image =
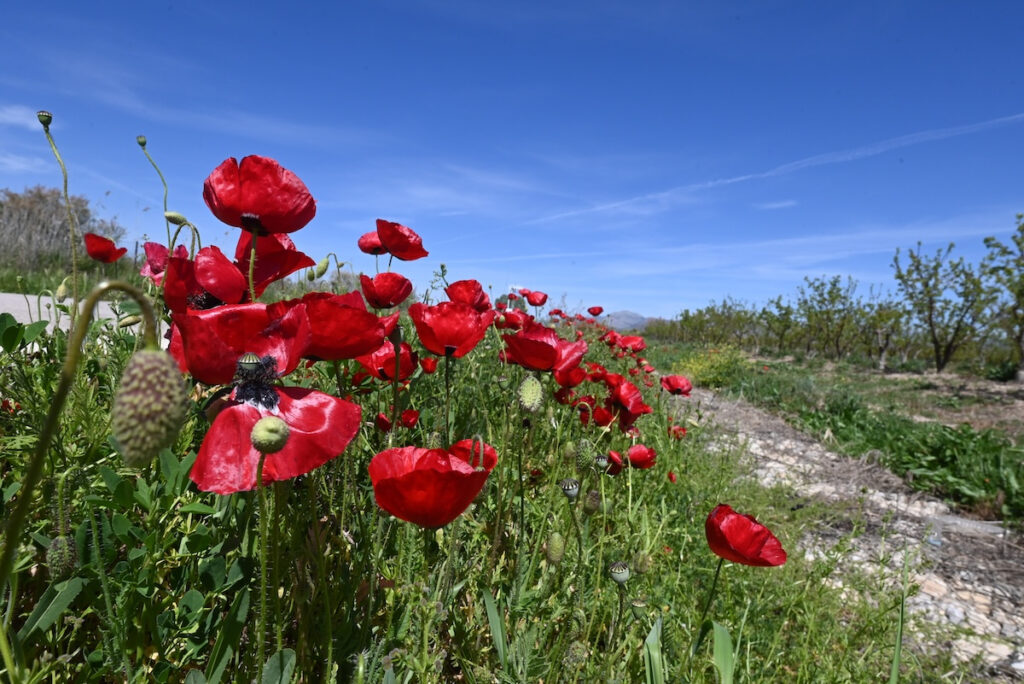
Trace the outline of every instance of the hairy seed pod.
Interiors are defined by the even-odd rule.
[[[559,532],[551,532],[547,540],[545,555],[547,560],[551,565],[559,565],[563,558],[565,551],[565,539]]]
[[[74,540],[65,534],[52,539],[46,553],[46,561],[48,572],[52,582],[60,581],[68,578],[73,574],[77,566],[77,552]]]
[[[633,559],[633,569],[639,574],[645,574],[650,571],[653,565],[653,557],[649,554],[643,551],[636,553]]]
[[[176,362],[165,351],[144,349],[134,354],[127,364],[113,402],[112,413],[112,432],[127,465],[140,468],[148,463],[163,449],[172,445],[185,418],[187,403],[186,389]]]
[[[527,375],[520,384],[518,390],[518,398],[520,406],[525,410],[531,413],[537,412],[543,406],[543,386],[538,378],[532,375]]]
[[[601,508],[602,498],[600,492],[597,490],[590,490],[586,495],[583,501],[583,513],[589,516],[597,512]]]
[[[171,211],[164,212],[165,219],[169,222],[174,225],[184,225],[187,221],[186,217],[179,212]]]

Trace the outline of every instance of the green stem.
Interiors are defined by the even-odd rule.
[[[446,446],[452,444],[452,438],[450,419],[452,363],[452,355],[446,353],[445,358],[445,441]]]
[[[720,558],[718,565],[717,565],[712,584],[700,618],[697,624],[697,634],[687,657],[688,664],[702,643],[704,634],[703,625],[713,600],[721,570],[724,563],[725,558]]]
[[[267,529],[267,508],[266,493],[263,484],[263,472],[266,454],[261,454],[257,470],[258,510],[259,524],[260,561],[260,613],[257,627],[258,659],[258,681],[262,681],[264,664],[266,660],[265,653],[265,645],[267,602],[267,551],[266,542],[268,534]]]
[[[274,483],[273,525],[271,537],[273,560],[272,564],[273,580],[274,620],[277,652],[283,649],[283,639],[281,614],[280,579],[280,512],[282,505],[282,483]]]
[[[47,416],[19,492],[17,502],[3,529],[4,546],[0,560],[0,587],[5,586],[12,568],[22,529],[27,516],[33,493],[41,478],[48,449],[57,428],[61,412],[75,378],[78,365],[81,359],[83,343],[95,308],[99,300],[107,291],[116,289],[126,292],[139,304],[145,322],[144,335],[146,348],[157,349],[156,318],[153,308],[147,297],[138,289],[122,280],[98,283],[85,300],[84,314],[73,327],[65,361]]]
[[[258,231],[254,229],[252,232],[252,236],[250,254],[250,261],[248,267],[248,280],[249,286],[250,302],[255,302],[256,298],[254,278],[257,248]]]
[[[114,647],[121,655],[122,666],[127,682],[132,682],[133,676],[124,641],[123,625],[115,619],[114,609],[110,594],[108,582],[103,564],[99,535],[94,512],[91,505],[87,503],[87,508],[93,541],[93,547],[92,552],[94,565],[99,578],[105,607],[108,626],[113,633]]]
[[[137,141],[146,157],[156,171],[161,181],[163,188],[163,208],[165,215],[168,210],[168,185],[159,167],[149,153],[146,145],[146,141],[144,137],[138,136]],[[167,232],[169,246],[171,241],[170,226],[170,222],[165,218],[165,223]]]
[[[79,299],[77,263],[77,243],[76,222],[72,209],[68,189],[68,177],[67,170],[49,128],[49,123],[43,123],[43,130],[62,172],[63,184],[63,195],[68,223],[71,252],[73,305],[70,309],[71,325],[74,326],[77,315]]]

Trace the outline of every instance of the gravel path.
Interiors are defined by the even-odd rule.
[[[735,401],[705,390],[694,390],[688,403],[721,428],[722,438],[730,445],[738,442],[752,461],[753,475],[766,484],[783,484],[793,488],[797,495],[827,501],[837,517],[801,541],[802,551],[809,557],[822,554],[845,537],[852,547],[841,566],[880,573],[884,581],[895,588],[901,587],[904,552],[909,553],[912,581],[919,589],[908,601],[909,627],[905,642],[908,649],[923,651],[950,650],[959,663],[973,662],[977,673],[993,681],[1024,681],[1024,544],[1019,535],[1009,533],[998,523],[967,519],[939,500],[909,489],[901,479],[875,464],[838,455],[814,439],[790,427],[783,420],[743,402]],[[939,625],[943,643],[934,643],[936,630],[923,627]],[[849,538],[855,523],[863,527],[863,534]]]

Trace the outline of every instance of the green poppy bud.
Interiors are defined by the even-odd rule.
[[[142,135],[138,135],[136,138],[137,143],[140,147],[145,148],[147,143],[147,139],[146,136]]]
[[[126,367],[112,405],[112,433],[127,465],[138,468],[148,463],[163,449],[172,445],[184,420],[187,407],[187,392],[176,362],[165,351],[145,349],[133,354]]]
[[[527,375],[523,380],[518,389],[518,399],[521,407],[530,413],[534,413],[540,409],[543,403],[543,387],[539,379],[532,375]]]
[[[265,416],[256,422],[250,434],[252,445],[263,454],[271,454],[280,451],[286,444],[290,434],[290,428],[282,419],[276,416]]]
[[[48,572],[52,582],[56,582],[66,579],[72,575],[76,569],[78,560],[75,542],[70,536],[60,535],[52,539],[46,553],[46,561]]]
[[[600,492],[597,490],[590,490],[585,497],[583,503],[583,513],[589,516],[597,512],[601,508],[602,498]]]
[[[186,217],[179,212],[171,211],[164,212],[165,219],[169,222],[174,225],[184,225],[187,221]]]
[[[551,532],[547,541],[545,554],[548,562],[553,565],[558,565],[563,559],[565,551],[565,539],[559,532]]]
[[[326,272],[328,268],[329,264],[329,257],[325,257],[317,263],[315,269],[315,278],[322,277]]]

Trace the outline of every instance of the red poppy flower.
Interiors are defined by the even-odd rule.
[[[605,403],[606,408],[618,418],[620,429],[624,431],[630,428],[641,415],[652,413],[653,409],[644,403],[642,394],[637,387],[618,374],[607,374],[605,381],[611,391]]]
[[[224,223],[261,234],[293,232],[303,227],[316,215],[316,204],[304,183],[293,173],[285,169],[275,160],[257,155],[244,157],[240,163],[234,158],[227,159],[216,168],[205,181],[203,195],[207,205],[215,216]]]
[[[384,510],[399,518],[426,528],[440,528],[451,522],[465,510],[480,491],[497,462],[497,454],[492,446],[469,439],[453,444],[448,450],[413,447],[394,448],[378,453],[369,463],[369,471],[377,503]]]
[[[366,310],[366,306],[359,292],[352,292],[342,295],[319,292],[307,293],[302,299],[310,322],[312,340],[305,354],[308,358],[320,360],[334,360],[349,359],[374,352],[384,343],[388,325],[392,327],[397,320],[381,319]]]
[[[467,304],[480,312],[484,312],[490,309],[491,305],[489,297],[483,290],[482,285],[475,279],[457,281],[452,283],[445,288],[445,291],[451,301]]]
[[[424,373],[431,374],[435,372],[437,368],[437,358],[430,356],[432,357],[424,357],[419,360],[420,365]]]
[[[673,484],[677,484],[677,478],[676,474],[672,471],[668,471],[667,476],[668,480]]]
[[[689,396],[692,390],[692,384],[687,378],[681,375],[661,376],[660,382],[661,386],[670,394],[677,395]]]
[[[617,340],[616,344],[624,350],[636,352],[646,349],[646,344],[644,340],[641,336],[620,336]]]
[[[619,452],[611,450],[608,453],[608,464],[606,468],[606,473],[610,475],[618,475],[623,470],[625,463]]]
[[[256,298],[260,297],[270,283],[282,279],[302,269],[314,266],[316,262],[306,254],[297,250],[291,238],[282,233],[275,233],[264,236],[258,236],[256,244],[256,259],[253,279]],[[252,235],[244,232],[240,234],[235,253],[235,264],[248,283],[249,262],[251,257]]]
[[[88,255],[91,259],[104,263],[112,263],[117,261],[127,252],[127,248],[118,248],[113,241],[108,238],[92,233],[85,233],[84,236],[85,247]]]
[[[155,285],[159,286],[162,281],[168,264],[169,252],[167,246],[161,243],[151,242],[145,242],[143,248],[146,256],[146,260],[140,270],[140,275],[149,279]],[[180,244],[175,247],[173,256],[187,261],[189,253],[185,245]]]
[[[357,405],[314,390],[295,387],[270,387],[277,405],[269,408],[258,402],[241,401],[235,398],[215,418],[203,441],[189,476],[201,490],[225,494],[254,489],[257,485],[257,469],[261,455],[251,444],[251,432],[258,419],[271,415],[281,418],[289,426],[289,437],[283,449],[265,457],[262,479],[266,483],[292,478],[309,472],[341,454],[359,430],[362,410]]]
[[[388,309],[396,306],[406,299],[411,293],[413,288],[411,281],[398,273],[390,272],[384,272],[371,278],[365,275],[360,275],[360,280],[364,296],[371,307],[378,309]]]
[[[172,320],[180,338],[181,346],[172,345],[170,350],[183,370],[205,384],[214,385],[230,383],[235,375],[238,360],[249,351],[260,357],[272,356],[276,363],[276,373],[280,376],[290,373],[297,367],[311,340],[310,326],[303,305],[292,302],[290,306],[252,303],[218,307],[206,310],[172,313]]]
[[[586,380],[588,375],[585,369],[577,365],[577,366],[567,369],[555,368],[553,375],[556,382],[563,388],[571,388],[576,387]]]
[[[520,330],[534,322],[534,317],[520,309],[514,308],[508,308],[502,312],[495,322],[495,326],[500,329]]]
[[[365,368],[368,373],[379,380],[390,382],[394,379],[396,364],[394,346],[391,341],[385,340],[383,344],[373,353],[357,357],[354,359]],[[408,343],[402,342],[400,348],[399,382],[403,382],[410,377],[417,367],[417,356]]]
[[[434,306],[427,306],[417,301],[409,309],[409,314],[413,321],[422,344],[431,353],[459,358],[471,351],[483,338],[493,319],[493,312],[480,313],[468,305],[457,302],[442,302]]]
[[[501,335],[508,347],[504,350],[504,360],[509,363],[514,363],[530,370],[547,371],[553,369],[558,359],[558,344],[560,339],[554,330],[545,326],[531,323],[513,335]]]
[[[392,424],[389,416],[382,412],[379,412],[374,421],[375,428],[381,432],[391,432]]]
[[[747,565],[764,567],[781,565],[786,562],[787,556],[778,539],[752,516],[737,513],[729,505],[719,504],[711,512],[707,518],[705,527],[708,545],[715,554],[724,559]]]
[[[415,427],[419,418],[419,411],[412,409],[407,409],[402,412],[400,420],[402,426],[408,429],[411,429]]]
[[[403,225],[381,219],[376,219],[377,233],[384,248],[396,258],[407,261],[414,260],[428,256],[428,252],[422,247],[422,238],[411,229]]]
[[[248,287],[246,277],[215,245],[201,248],[193,260],[177,256],[169,257],[164,275],[164,301],[172,312],[209,309],[224,304],[241,304],[248,296]]]
[[[533,306],[539,307],[544,305],[548,299],[548,294],[538,291],[532,291],[525,295],[525,297],[528,303]]]
[[[362,235],[357,242],[359,250],[367,254],[376,255],[386,254],[387,250],[383,245],[377,232],[372,231]]]
[[[670,425],[668,428],[668,434],[673,438],[677,440],[682,439],[687,434],[687,430],[685,427],[678,425]]]
[[[600,316],[603,312],[603,307],[599,306],[592,306],[587,309],[588,314],[594,317]]]
[[[657,455],[655,450],[642,444],[637,444],[630,447],[627,452],[627,457],[631,467],[639,469],[648,469],[655,465]]]

